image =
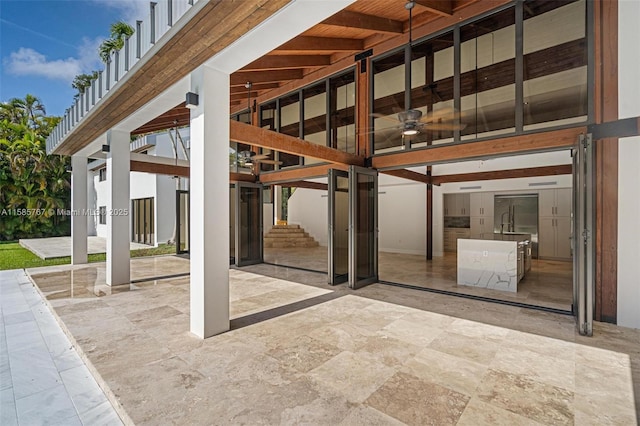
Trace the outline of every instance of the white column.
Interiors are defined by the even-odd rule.
[[[638,280],[640,273],[640,262],[638,262],[640,250],[640,229],[637,224],[640,216],[640,200],[638,188],[640,184],[640,136],[619,139],[618,192],[618,249],[617,272],[617,324],[626,327],[640,328],[640,284]],[[640,82],[637,77],[640,73],[640,58],[638,54],[637,40],[640,36],[640,28],[637,23],[640,18],[640,2],[620,1],[618,5],[618,51],[619,115],[621,119],[640,116]]]
[[[199,337],[206,338],[229,330],[229,166],[228,162],[229,132],[229,92],[230,82],[229,75],[206,66],[202,66],[191,74],[191,91],[199,94],[199,105],[191,111],[190,137],[191,141],[190,175],[190,331]]]
[[[110,149],[106,159],[108,188],[108,202],[106,208],[107,221],[106,274],[106,283],[112,286],[130,283],[130,232],[129,225],[131,220],[130,183],[130,133],[116,130],[108,130],[107,139]]]
[[[87,202],[87,171],[88,165],[86,157],[78,156],[71,156],[72,171],[71,176],[71,208],[72,212],[71,221],[71,236],[72,240],[71,249],[71,263],[75,265],[78,264],[84,264],[88,262],[87,249],[87,219],[86,212],[88,207]]]

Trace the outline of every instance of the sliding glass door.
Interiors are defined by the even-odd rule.
[[[176,190],[176,254],[182,254],[189,253],[189,234],[190,230],[189,223],[190,214],[189,203],[189,191],[183,190]]]
[[[150,245],[155,245],[155,225],[154,220],[155,216],[154,203],[154,198],[145,198],[141,199],[136,199],[132,200],[132,242]]]
[[[329,221],[328,232],[328,284],[335,285],[348,281],[349,267],[349,176],[347,172],[338,170],[330,169],[328,176],[329,183],[328,186],[328,217]]]
[[[235,262],[236,266],[244,266],[263,262],[263,206],[262,193],[263,189],[262,185],[242,182],[238,182],[235,186]]]
[[[378,177],[377,171],[354,166],[350,166],[349,173],[349,224],[349,285],[353,290],[378,281]]]
[[[573,248],[574,284],[574,290],[573,311],[576,317],[579,333],[583,335],[592,335],[594,308],[595,271],[594,226],[593,142],[590,134],[580,136],[573,150],[573,171],[574,207],[572,244]]]

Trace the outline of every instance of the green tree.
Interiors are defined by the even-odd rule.
[[[101,43],[99,47],[99,54],[102,61],[107,63],[112,52],[122,49],[126,37],[130,37],[134,33],[134,29],[128,24],[122,21],[119,21],[112,24],[110,28],[110,38]]]
[[[86,90],[90,87],[93,81],[97,80],[99,75],[98,71],[94,71],[89,74],[80,74],[74,77],[72,84],[71,84],[73,88],[77,90],[77,93],[73,96],[76,98],[84,94]]]
[[[0,103],[0,189],[0,240],[11,240],[16,238],[61,235],[68,235],[69,225],[68,217],[56,215],[58,209],[66,209],[70,206],[69,175],[67,171],[69,158],[46,154],[46,138],[59,121],[59,117],[49,117],[44,115],[45,109],[39,99],[32,95],[27,95],[24,99],[14,98],[6,102]]]

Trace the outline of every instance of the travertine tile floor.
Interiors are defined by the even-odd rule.
[[[379,276],[381,280],[457,293],[467,294],[563,310],[571,312],[572,296],[572,262],[533,259],[531,269],[518,285],[518,292],[515,293],[457,285],[456,253],[447,253],[441,257],[435,257],[428,262],[424,256],[395,253],[379,252]],[[308,248],[280,249],[266,248],[264,252],[265,261],[275,264],[299,267],[319,271],[327,271],[327,247],[322,247]]]
[[[107,293],[96,280],[104,271],[103,264],[82,268],[56,267],[44,273],[39,270],[28,271],[111,392],[119,407],[137,424],[283,424],[362,425],[385,424],[443,425],[520,424],[636,424],[640,399],[640,331],[596,323],[595,338],[578,337],[571,317],[375,284],[353,292],[343,286],[327,287],[325,275],[261,264],[229,271],[233,331],[201,341],[189,334],[189,277],[140,282],[122,291]],[[136,276],[170,275],[188,270],[188,260],[166,257],[158,259],[134,259],[131,263]]]

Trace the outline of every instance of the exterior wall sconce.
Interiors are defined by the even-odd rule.
[[[108,145],[102,145],[101,152],[106,153],[110,152],[110,146]]]
[[[193,109],[197,107],[199,103],[199,95],[193,92],[187,92],[186,95],[186,107],[190,109]]]

